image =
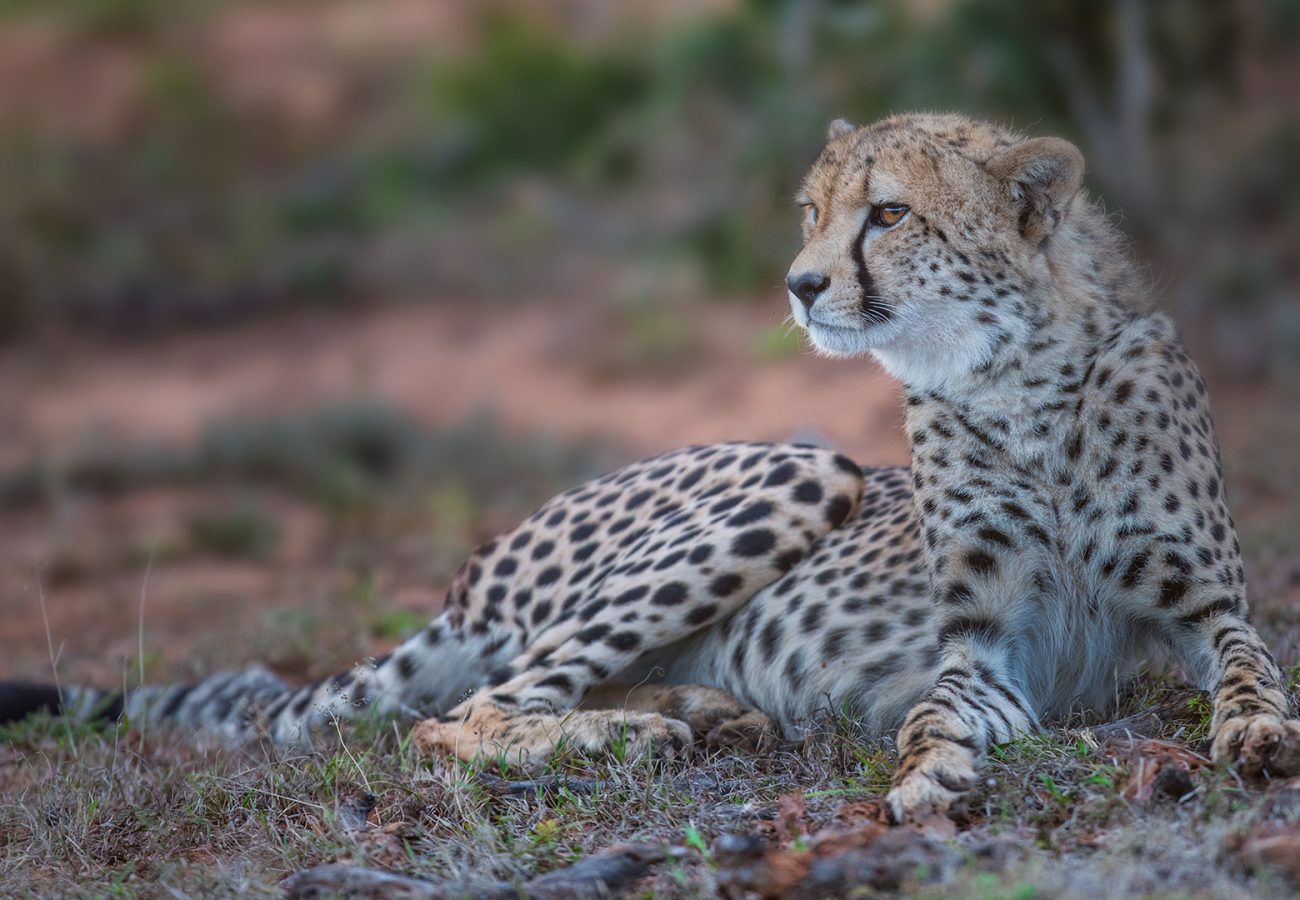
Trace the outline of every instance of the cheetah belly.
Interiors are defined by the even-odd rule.
[[[725,690],[777,720],[788,738],[797,738],[814,718],[826,713],[850,716],[872,735],[891,733],[938,673],[940,655],[937,617],[933,613],[910,496],[894,479],[881,486],[879,474],[906,470],[870,471],[861,511],[839,529],[823,537],[808,555],[778,581],[755,594],[732,616],[643,658],[617,679],[633,683],[701,684]],[[1160,648],[1143,639],[1145,632],[1118,600],[1063,576],[1055,579],[1038,623],[1025,623],[1013,672],[1041,718],[1050,719],[1081,708],[1100,709],[1110,705],[1141,660],[1160,657]]]
[[[725,690],[779,722],[787,737],[796,738],[811,719],[828,712],[858,720],[869,734],[880,735],[893,730],[936,675],[940,651],[905,469],[868,470],[862,505],[857,516],[826,536],[780,580],[755,594],[734,615],[642,659],[622,679],[708,685]]]

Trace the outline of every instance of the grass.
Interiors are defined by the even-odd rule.
[[[868,825],[892,768],[887,748],[858,741],[849,723],[830,723],[801,746],[786,746],[761,758],[731,755],[680,761],[564,754],[533,789],[503,789],[491,766],[420,758],[394,723],[363,722],[308,754],[260,746],[237,751],[205,750],[168,733],[141,736],[116,727],[73,726],[45,717],[0,730],[0,895],[274,895],[289,874],[324,863],[346,863],[460,886],[519,885],[539,874],[561,870],[614,844],[643,843],[676,848],[673,857],[638,882],[636,896],[715,896],[721,884],[750,876],[719,850],[723,834],[762,834],[768,853],[816,854],[827,834]],[[1277,874],[1239,865],[1224,849],[1233,834],[1300,814],[1300,790],[1259,790],[1240,783],[1231,772],[1199,768],[1187,796],[1134,799],[1129,787],[1152,758],[1100,740],[1082,723],[996,747],[956,837],[922,839],[942,863],[900,875],[905,890],[918,896],[1023,897],[1056,896],[1284,896],[1289,887]],[[1186,703],[1186,690],[1165,684],[1126,702],[1126,713],[1155,696],[1181,714],[1163,725],[1165,737],[1197,725],[1202,712]]]

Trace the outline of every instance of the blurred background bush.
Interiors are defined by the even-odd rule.
[[[1216,384],[1231,469],[1257,534],[1256,567],[1289,591],[1296,534],[1297,459],[1300,383],[1300,5],[1284,0],[834,2],[830,0],[517,0],[0,0],[0,532],[11,533],[0,605],[16,613],[12,641],[35,635],[37,574],[56,575],[68,622],[121,615],[147,558],[165,559],[175,577],[158,589],[176,618],[153,620],[162,635],[217,607],[247,627],[269,604],[356,603],[379,592],[389,607],[411,585],[421,610],[466,547],[560,486],[618,460],[697,439],[805,437],[833,442],[867,460],[902,461],[891,392],[866,365],[812,361],[785,328],[781,280],[798,237],[789,199],[832,117],[866,121],[902,109],[956,110],[1075,140],[1089,157],[1089,186],[1117,215]],[[326,588],[265,581],[267,571],[339,574]]]
[[[234,319],[302,303],[373,303],[383,299],[471,292],[517,301],[544,290],[616,290],[668,268],[704,293],[764,290],[785,270],[792,230],[787,200],[830,117],[867,121],[898,109],[954,109],[1073,138],[1089,155],[1092,187],[1124,218],[1179,312],[1216,335],[1215,347],[1236,365],[1259,366],[1291,358],[1300,347],[1294,238],[1300,206],[1298,98],[1300,11],[1293,3],[1204,0],[1015,3],[942,0],[895,4],[781,0],[695,4],[568,2],[501,3],[188,0],[0,0],[4,31],[0,52],[0,321],[9,340],[55,324],[125,331]]]

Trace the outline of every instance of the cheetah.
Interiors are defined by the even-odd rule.
[[[415,719],[413,740],[424,752],[470,758],[489,752],[536,769],[560,746],[674,754],[700,739],[714,746],[756,745],[772,734],[792,739],[820,711],[850,712],[875,737],[897,732],[898,765],[888,800],[897,820],[945,812],[974,786],[980,759],[990,747],[1081,707],[1101,708],[1147,659],[1172,659],[1213,695],[1212,756],[1250,773],[1300,773],[1300,726],[1277,664],[1249,621],[1244,577],[1203,381],[1100,208],[1081,191],[1085,161],[1073,145],[952,115],[900,115],[860,128],[838,119],[799,193],[804,242],[786,280],[792,316],[816,350],[834,357],[872,357],[903,386],[911,468],[864,468],[831,450],[803,445],[732,443],[682,449],[639,462],[557,496],[520,525],[478,548],[456,575],[443,613],[390,654],[314,684],[290,687],[263,669],[214,675],[195,684],[139,688],[127,695],[14,683],[0,686],[0,719],[40,708],[194,726],[234,741],[258,734],[291,744],[328,724],[372,711]]]

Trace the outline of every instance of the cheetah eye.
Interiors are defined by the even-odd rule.
[[[891,227],[899,223],[911,209],[907,205],[896,203],[887,203],[872,207],[870,215],[870,224],[881,227]]]

